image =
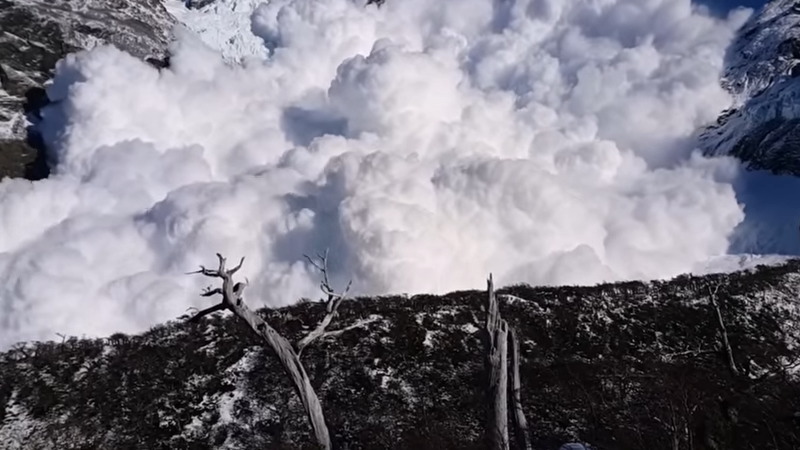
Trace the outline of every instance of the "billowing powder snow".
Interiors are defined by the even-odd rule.
[[[213,13],[171,10],[198,33],[178,29],[170,69],[159,70],[113,48],[103,47],[62,60],[47,94],[56,102],[44,114],[42,131],[57,163],[53,177],[40,181],[7,180],[0,183],[0,346],[22,339],[51,338],[55,332],[86,335],[138,330],[210,302],[196,294],[212,281],[183,275],[200,264],[214,265],[214,252],[247,259],[240,274],[251,281],[246,295],[253,306],[282,305],[318,295],[318,275],[303,257],[329,248],[334,285],[352,278],[356,294],[440,292],[481,286],[490,271],[499,283],[559,284],[667,277],[691,270],[728,250],[730,235],[745,216],[732,187],[740,168],[733,159],[705,159],[693,153],[692,134],[732,101],[718,83],[724,50],[747,14],[718,20],[685,0],[508,0],[391,0],[380,8],[349,0],[277,0],[255,7],[249,27],[262,45],[242,31],[252,3],[224,2],[212,4]]]

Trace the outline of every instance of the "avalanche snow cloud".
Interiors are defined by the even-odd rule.
[[[242,273],[249,278],[248,299],[254,306],[288,304],[303,296],[317,298],[318,275],[302,256],[330,249],[332,276],[363,294],[437,292],[482,286],[489,271],[502,283],[560,284],[665,277],[685,272],[727,251],[732,231],[745,218],[731,186],[739,168],[732,160],[703,158],[693,154],[693,133],[731,103],[718,83],[724,50],[750,11],[737,11],[723,21],[687,0],[389,0],[381,9],[350,0],[274,0],[254,8],[249,27],[263,42],[263,55],[232,64],[189,31],[177,29],[170,69],[158,70],[114,48],[102,47],[61,60],[48,94],[55,102],[45,114],[42,130],[56,164],[54,176],[43,181],[4,180],[0,187],[0,347],[21,340],[54,338],[54,332],[91,335],[138,330],[208,303],[196,295],[208,281],[183,275],[200,264],[214,265],[214,252],[247,259]]]

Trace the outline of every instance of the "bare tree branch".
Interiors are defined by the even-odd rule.
[[[320,284],[320,288],[324,294],[328,296],[327,302],[328,312],[330,312],[333,304],[332,300],[337,299],[341,299],[345,297],[349,291],[353,280],[349,281],[345,289],[342,293],[337,293],[332,287],[328,275],[328,269],[327,265],[328,257],[328,250],[326,250],[324,254],[317,254],[317,261],[316,261],[307,255],[304,255],[307,261],[321,273],[322,277]],[[336,305],[338,308],[338,303]]]
[[[515,441],[518,450],[531,450],[532,448],[528,431],[528,427],[522,406],[521,397],[521,386],[519,370],[520,359],[519,342],[516,334],[513,328],[510,328],[512,346],[511,359],[511,375],[512,395],[511,399],[514,411],[513,420]]]
[[[201,295],[201,296],[206,297],[208,297],[216,295],[222,295],[222,290],[218,288],[211,289],[213,288],[207,286]]]
[[[200,311],[186,321],[190,323],[194,323],[200,320],[201,318],[206,316],[215,312],[226,310],[226,306],[223,302],[218,304]]]
[[[328,255],[327,249],[323,255],[317,255],[317,261],[306,255],[304,255],[311,265],[321,272],[322,279],[320,283],[320,289],[327,296],[326,305],[326,314],[314,330],[310,332],[297,343],[298,354],[301,354],[305,347],[321,337],[330,336],[334,333],[337,335],[344,331],[327,333],[326,330],[336,315],[339,306],[346,297],[353,281],[349,281],[345,289],[342,293],[336,293],[329,281],[327,261]]]
[[[228,270],[227,273],[228,275],[232,275],[234,274],[241,269],[242,266],[245,259],[243,256],[240,260],[240,261],[237,266],[236,266],[232,269]],[[218,253],[217,255],[221,258],[221,257]]]
[[[725,353],[727,365],[729,369],[734,376],[738,376],[740,372],[736,364],[731,346],[728,337],[727,331],[719,305],[717,299],[717,294],[719,290],[720,284],[718,284],[713,288],[708,286],[709,301],[715,312],[719,329],[722,339],[723,349]]]
[[[317,338],[319,340],[323,339],[336,337],[341,335],[346,332],[358,328],[360,328],[368,324],[375,322],[379,318],[372,315],[371,317],[357,321],[354,323],[343,328],[331,331],[327,331]]]
[[[225,267],[226,263],[226,259],[220,253],[216,253],[218,260],[218,269],[209,269],[203,265],[199,265],[200,269],[196,271],[187,273],[190,274],[202,274],[206,276],[213,277],[223,278],[226,273]]]
[[[26,359],[30,357],[30,356],[27,350],[27,344],[22,342],[21,342],[14,344],[14,345],[11,349],[10,353],[21,353],[24,359]]]
[[[314,341],[325,336],[327,334],[325,330],[332,320],[335,310],[326,314],[325,316],[315,329],[302,338],[297,344],[298,353],[302,353],[303,349]]]
[[[714,350],[703,350],[699,349],[697,350],[689,350],[677,352],[667,353],[663,353],[659,355],[662,361],[671,361],[673,358],[685,356],[696,356],[713,353],[717,352]]]

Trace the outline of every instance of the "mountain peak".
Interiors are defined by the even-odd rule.
[[[729,49],[726,58],[726,67],[723,76],[723,82],[728,90],[740,99],[745,100],[756,95],[765,89],[781,81],[781,77],[790,76],[793,69],[800,60],[800,1],[792,0],[779,0],[767,4],[760,13],[753,15],[740,30],[738,36]]]
[[[740,30],[738,36],[727,51],[725,68],[721,83],[733,96],[734,102],[731,108],[720,116],[717,124],[706,129],[700,136],[701,146],[706,154],[715,155],[729,154],[738,157],[752,169],[770,170],[775,173],[800,175],[800,104],[800,66],[800,2],[792,0],[776,0],[765,6],[760,13],[751,17]]]

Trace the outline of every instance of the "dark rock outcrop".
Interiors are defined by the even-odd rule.
[[[190,8],[191,9],[201,9],[215,2],[217,0],[186,0],[185,3],[186,7]]]
[[[800,261],[733,274],[678,279],[647,284],[635,282],[590,287],[533,288],[521,286],[500,290],[502,314],[518,332],[521,345],[522,401],[537,449],[556,449],[565,442],[587,442],[597,449],[798,449],[800,440]],[[304,410],[280,366],[243,325],[230,317],[212,316],[198,324],[168,323],[138,336],[114,335],[106,339],[77,339],[20,346],[0,356],[0,439],[9,449],[285,449],[312,448]],[[484,318],[485,292],[459,292],[440,297],[422,296],[353,300],[342,304],[337,324],[342,327],[367,318],[370,324],[307,348],[302,357],[324,406],[336,449],[483,449],[483,365],[480,332]],[[323,313],[321,304],[307,303],[264,313],[275,327],[292,338],[316,324]],[[730,370],[722,351],[715,313],[708,300],[709,287],[715,287],[738,371]]]
[[[774,0],[747,22],[740,31],[738,37],[728,50],[722,84],[735,97],[735,104],[719,118],[717,124],[706,129],[700,136],[701,145],[707,155],[733,155],[745,162],[753,170],[768,170],[777,174],[800,175],[800,92],[800,2],[793,0]]]
[[[40,178],[47,175],[42,148],[35,136],[30,136],[29,127],[36,119],[36,112],[47,102],[41,86],[52,76],[56,62],[69,53],[103,44],[112,44],[142,59],[162,60],[166,51],[173,20],[159,0],[0,0],[0,179],[6,176]]]

